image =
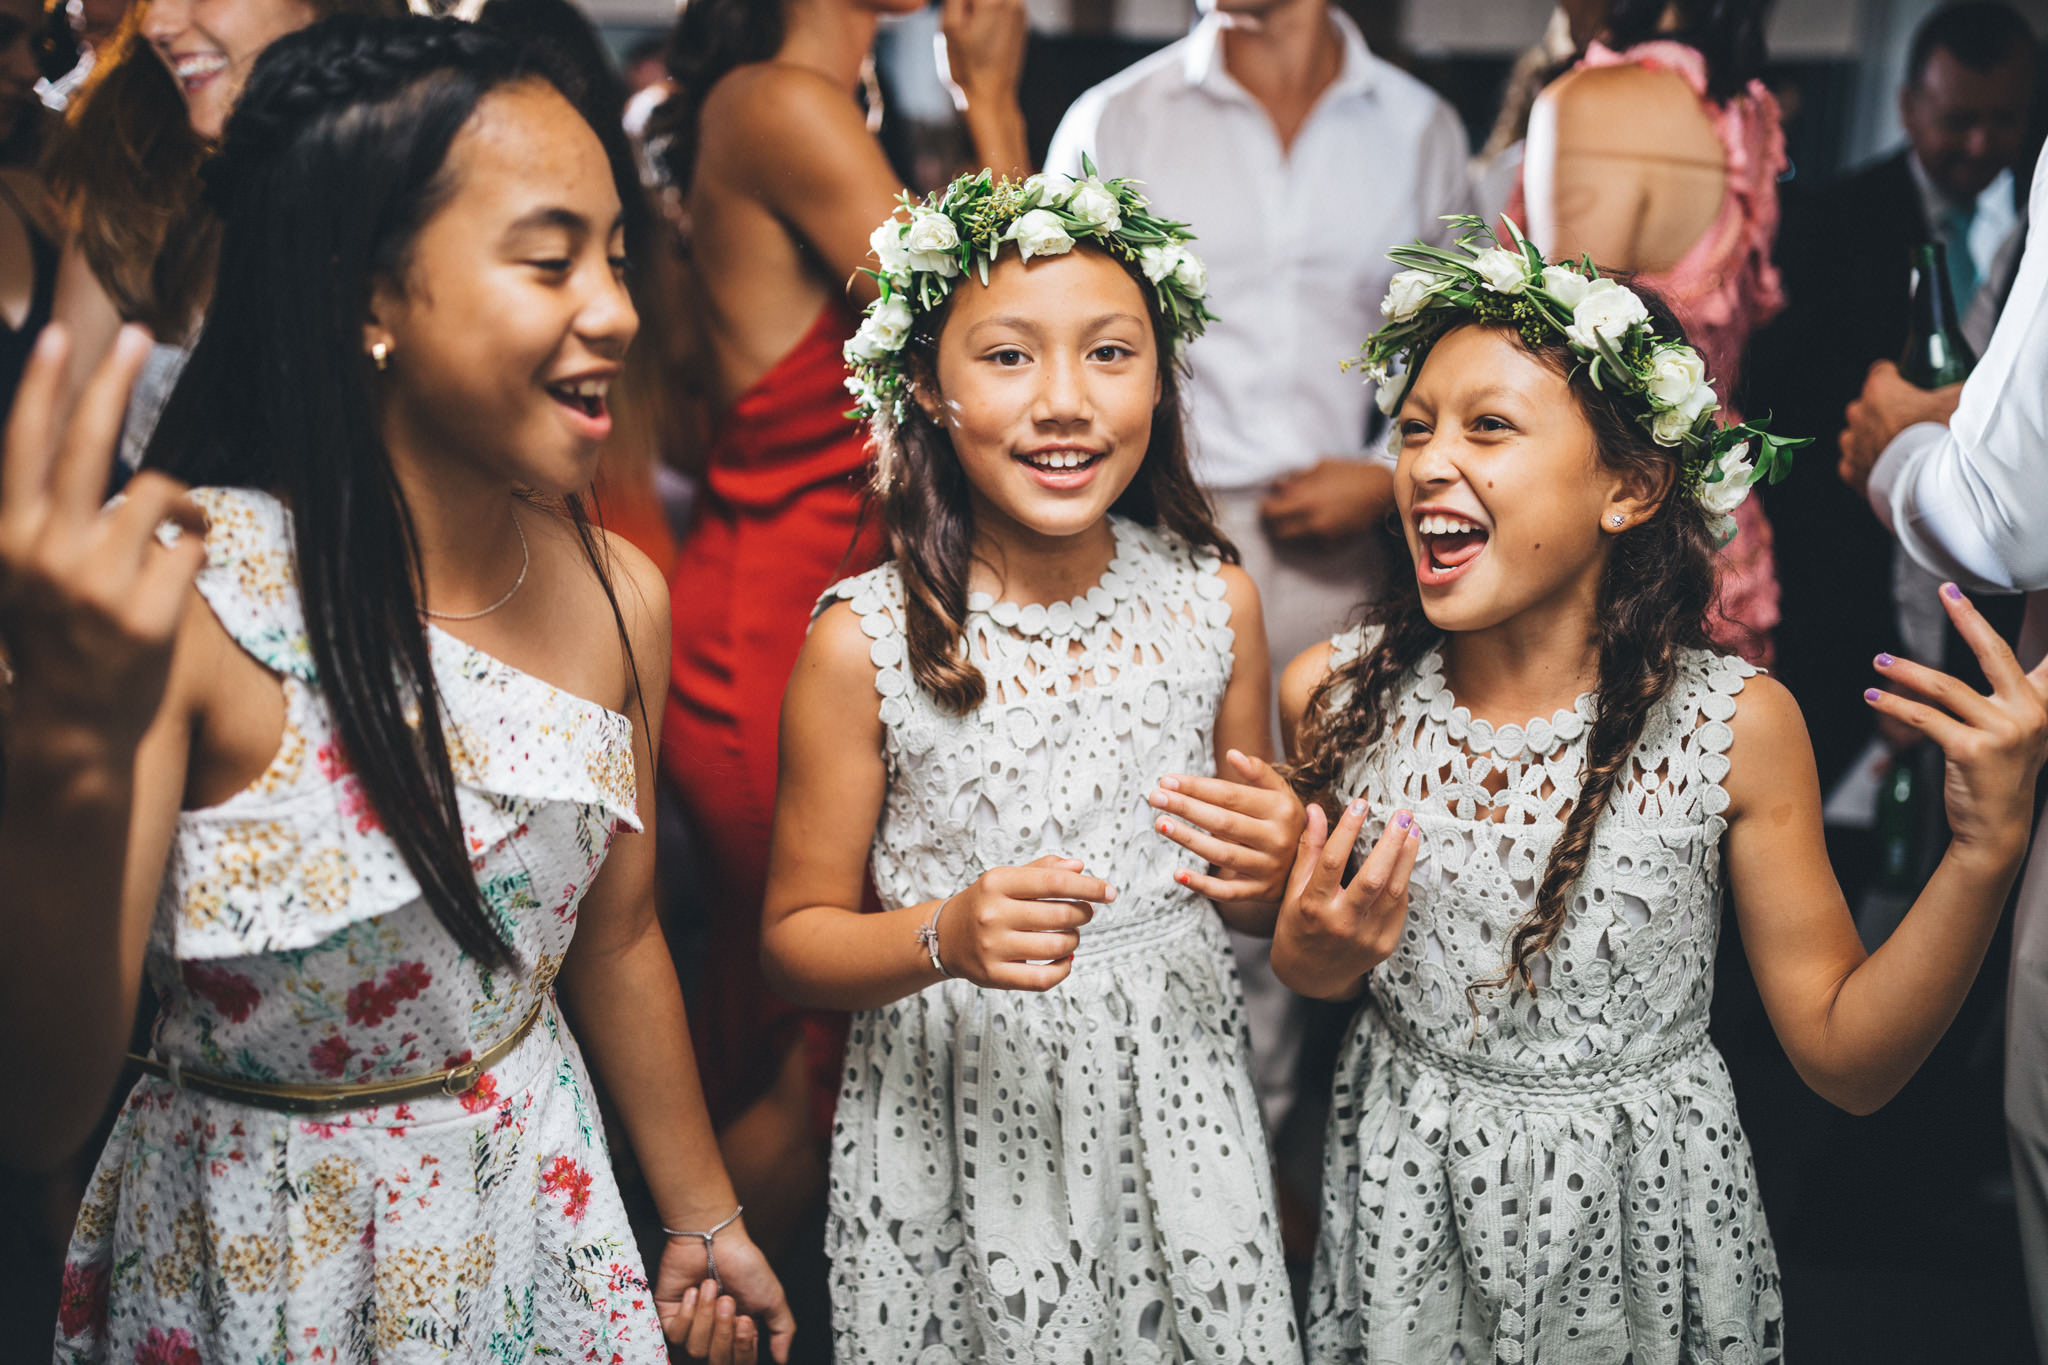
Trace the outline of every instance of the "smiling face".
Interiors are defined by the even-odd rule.
[[[257,57],[277,38],[312,24],[318,12],[303,0],[150,0],[142,24],[143,36],[171,73],[185,101],[193,130],[203,137],[217,140]]]
[[[2034,60],[2031,48],[2017,47],[2008,59],[1982,71],[1971,68],[1943,47],[1933,50],[1919,79],[1900,93],[1900,116],[1913,148],[1927,174],[1951,201],[1966,205],[1984,191],[2001,171],[2016,165],[2023,153],[2034,80]]]
[[[1424,609],[1432,623],[1447,631],[1485,630],[1545,604],[1583,597],[1592,603],[1616,532],[1635,526],[1654,511],[1655,499],[1640,496],[1636,482],[1602,463],[1593,429],[1566,379],[1498,329],[1465,325],[1446,334],[1431,350],[1398,416],[1401,443],[1394,490]]]
[[[954,291],[938,340],[935,386],[919,385],[918,404],[946,432],[971,488],[978,527],[998,533],[1005,527],[1044,537],[1068,537],[1094,528],[1135,478],[1145,457],[1161,388],[1157,343],[1141,286],[1118,263],[1096,250],[1082,248],[1025,263],[1007,251],[991,269],[986,287],[971,277]]]
[[[606,392],[639,325],[625,286],[620,202],[602,147],[590,127],[552,86],[530,80],[487,95],[452,145],[442,173],[450,190],[412,243],[403,279],[377,288],[363,346],[388,345],[388,369],[381,375],[386,439],[395,458],[444,460],[545,493],[564,495],[584,487],[594,471],[599,443],[611,432]]]

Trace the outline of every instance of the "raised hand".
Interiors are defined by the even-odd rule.
[[[1179,872],[1175,879],[1213,900],[1227,903],[1277,903],[1284,895],[1306,819],[1302,802],[1268,762],[1232,749],[1225,756],[1241,780],[1175,774],[1163,777],[1148,799],[1154,807],[1175,818],[1157,820],[1155,830],[1203,859],[1214,870],[1208,873]]]
[[[655,1281],[654,1295],[658,1316],[668,1342],[681,1346],[687,1359],[709,1361],[716,1365],[756,1365],[764,1332],[770,1358],[779,1365],[787,1361],[796,1326],[779,1281],[739,1222],[716,1234],[717,1267],[724,1286],[708,1277],[708,1264],[701,1239],[673,1238],[667,1242]]]
[[[0,465],[0,634],[14,675],[14,735],[99,754],[130,753],[155,716],[166,688],[175,635],[195,576],[204,562],[204,517],[179,483],[154,472],[136,476],[118,507],[102,510],[129,391],[150,347],[148,334],[125,327],[108,357],[94,372],[69,423],[61,428],[54,413],[69,341],[61,324],[43,330],[18,388]],[[167,519],[186,531],[175,546],[163,546],[155,531]]]
[[[1028,16],[1022,0],[943,0],[938,55],[939,73],[961,108],[970,110],[976,102],[1013,100],[1020,81],[1028,34]]]
[[[1880,654],[1875,663],[1898,692],[1868,690],[1865,698],[1881,714],[1937,742],[1946,757],[1944,798],[1954,851],[2016,861],[2024,853],[2032,822],[2034,786],[2048,748],[2048,658],[2030,673],[2022,670],[2012,651],[1957,587],[1950,582],[1939,589],[1940,599],[1960,635],[1971,646],[1993,691],[1987,697],[1948,675],[1908,660]]]
[[[1394,953],[1407,918],[1409,882],[1419,849],[1419,834],[1408,811],[1397,812],[1349,884],[1342,879],[1347,860],[1360,835],[1368,811],[1364,800],[1353,800],[1332,831],[1322,809],[1311,805],[1276,927],[1273,967],[1280,979],[1298,992],[1320,998],[1340,998],[1352,994],[1363,977]]]
[[[1113,902],[1117,891],[1101,879],[1085,875],[1081,861],[1047,854],[1024,867],[991,868],[943,907],[938,921],[939,957],[948,973],[992,989],[1047,991],[1069,976],[1082,927],[1094,917],[1093,903]]]

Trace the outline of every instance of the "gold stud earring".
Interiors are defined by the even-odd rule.
[[[376,369],[380,372],[387,371],[390,353],[390,347],[388,342],[380,340],[372,345],[369,351],[370,356]]]

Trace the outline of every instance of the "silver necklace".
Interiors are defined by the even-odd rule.
[[[422,616],[438,620],[461,621],[473,620],[492,613],[506,605],[516,594],[522,586],[530,566],[530,550],[523,529],[515,512],[514,523],[522,548],[522,566],[515,581],[503,596],[488,606],[477,611],[459,614],[433,611],[423,607],[419,609]]]

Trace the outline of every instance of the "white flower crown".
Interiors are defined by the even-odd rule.
[[[906,192],[901,198],[902,212],[884,221],[870,236],[870,249],[880,268],[866,270],[880,290],[843,352],[851,372],[845,384],[857,404],[850,417],[899,421],[909,392],[902,354],[919,316],[941,304],[959,277],[972,270],[986,285],[990,265],[1005,242],[1014,243],[1021,259],[1064,254],[1085,240],[1137,265],[1154,290],[1177,354],[1213,320],[1204,303],[1206,268],[1185,244],[1194,239],[1183,224],[1152,217],[1135,181],[1100,178],[1086,156],[1080,181],[1050,171],[1021,180],[995,179],[987,170],[963,176],[921,202]]]
[[[1513,325],[1531,347],[1559,338],[1585,363],[1596,388],[1614,388],[1639,400],[1638,419],[1658,444],[1683,450],[1681,493],[1696,499],[1714,535],[1723,545],[1735,535],[1734,512],[1758,480],[1778,481],[1790,470],[1790,452],[1811,440],[1771,435],[1767,421],[1721,426],[1715,420],[1720,402],[1699,352],[1687,344],[1659,340],[1643,299],[1621,281],[1601,275],[1588,256],[1576,262],[1547,263],[1511,220],[1503,219],[1511,241],[1503,247],[1483,219],[1462,215],[1444,219],[1463,231],[1450,250],[1418,242],[1392,250],[1389,258],[1408,267],[1394,276],[1380,309],[1387,322],[1363,346],[1361,362],[1383,412],[1392,417],[1406,399],[1423,355],[1451,327],[1476,321]]]

